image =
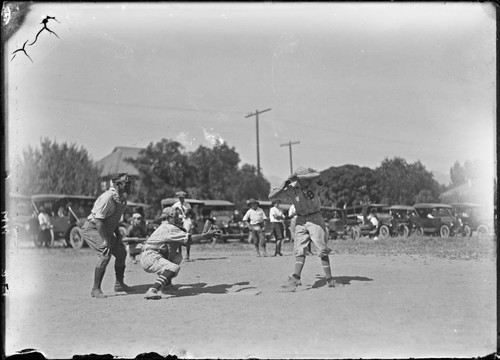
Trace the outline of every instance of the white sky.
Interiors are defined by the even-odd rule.
[[[469,3],[356,3],[213,3],[40,3],[33,6],[23,26],[7,43],[6,54],[10,54],[27,40],[33,41],[46,15],[57,17],[46,25],[60,37],[43,30],[35,44],[25,47],[33,62],[19,52],[10,63],[11,54],[6,56],[8,91],[8,146],[10,160],[29,145],[39,146],[41,137],[84,146],[96,161],[109,154],[115,146],[145,147],[166,138],[179,140],[191,151],[202,145],[211,147],[213,138],[220,137],[239,153],[243,163],[257,164],[255,118],[244,119],[249,112],[273,108],[259,117],[260,161],[263,173],[268,179],[285,177],[290,173],[289,150],[280,144],[301,141],[293,147],[293,167],[310,166],[319,170],[351,163],[376,168],[385,157],[401,156],[409,162],[420,160],[443,183],[449,183],[449,170],[455,161],[486,159],[492,166],[495,160],[496,81],[495,14],[491,4]]]

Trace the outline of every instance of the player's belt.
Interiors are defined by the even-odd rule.
[[[314,215],[320,213],[320,211],[318,211],[314,212],[305,214],[296,214],[299,216],[309,216]]]

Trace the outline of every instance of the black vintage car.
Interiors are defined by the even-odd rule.
[[[326,223],[326,227],[328,232],[328,238],[333,240],[349,238],[353,240],[357,240],[361,234],[357,219],[349,219],[347,216],[346,210],[344,209],[332,207],[322,206],[321,209],[322,214],[325,219]]]
[[[456,236],[454,235],[463,234],[463,228],[458,220],[454,215],[452,206],[446,204],[436,203],[421,203],[413,205],[415,208],[420,220],[424,234],[435,235],[443,237]]]
[[[87,217],[90,213],[97,198],[92,196],[76,195],[54,194],[40,194],[31,196],[32,203],[37,214],[39,213],[39,209],[42,205],[46,209],[50,217],[53,228],[54,240],[64,239],[67,247],[71,247],[78,249],[86,245],[81,235],[80,230],[81,226],[85,223]],[[41,246],[36,239],[35,246]]]
[[[384,217],[382,218],[379,230],[379,234],[381,238],[394,237],[400,236],[403,237],[408,237],[414,234],[418,236],[423,235],[423,229],[417,213],[414,207],[403,205],[393,205],[384,209],[389,212],[390,217]]]
[[[358,226],[361,236],[365,236],[376,239],[379,235],[380,228],[383,224],[384,220],[390,218],[390,215],[387,209],[389,205],[385,204],[370,203],[370,204],[359,205],[347,207],[346,210],[347,218],[350,220],[355,220],[358,222]],[[379,221],[377,228],[369,221],[368,216],[372,211]]]
[[[467,237],[473,235],[474,231],[479,236],[484,236],[490,234],[494,227],[492,223],[493,213],[488,217],[484,209],[481,205],[470,203],[455,203],[451,204],[456,217],[463,227],[463,235]]]

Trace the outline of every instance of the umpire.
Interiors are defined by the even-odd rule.
[[[127,173],[120,173],[112,176],[110,189],[106,191],[97,199],[89,216],[83,227],[82,236],[89,246],[98,252],[99,258],[95,267],[94,280],[94,284],[91,292],[91,296],[97,298],[104,298],[108,297],[101,291],[101,285],[107,266],[111,260],[111,256],[115,256],[115,268],[116,280],[114,288],[115,292],[133,292],[124,282],[125,262],[127,253],[125,246],[122,241],[122,236],[118,228],[119,221],[127,206],[127,202],[125,194],[130,194],[134,189],[134,179],[129,177]]]

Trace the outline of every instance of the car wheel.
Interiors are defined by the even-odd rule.
[[[420,237],[424,236],[424,232],[422,227],[418,227],[415,231],[415,235],[419,237]]]
[[[79,228],[76,226],[70,230],[69,237],[69,244],[70,242],[72,248],[75,249],[80,249],[83,245],[84,241]]]
[[[442,225],[439,231],[440,236],[443,238],[449,237],[450,235],[450,228],[446,225]]]
[[[385,239],[389,237],[390,235],[390,231],[388,226],[386,225],[382,225],[379,230],[379,236],[383,239]]]
[[[470,237],[472,233],[472,231],[470,227],[471,226],[465,225],[463,228],[463,229],[462,233],[463,237]]]
[[[408,227],[409,226],[404,225],[402,231],[402,236],[406,238],[409,237],[410,231]]]
[[[477,230],[478,237],[479,236],[484,236],[488,235],[489,229],[488,231],[488,227],[484,225],[480,225]]]
[[[40,248],[43,246],[43,242],[44,242],[40,235],[38,234],[34,237],[34,241],[35,247]]]
[[[359,229],[355,227],[352,227],[350,231],[350,238],[353,240],[358,240],[361,234]]]

